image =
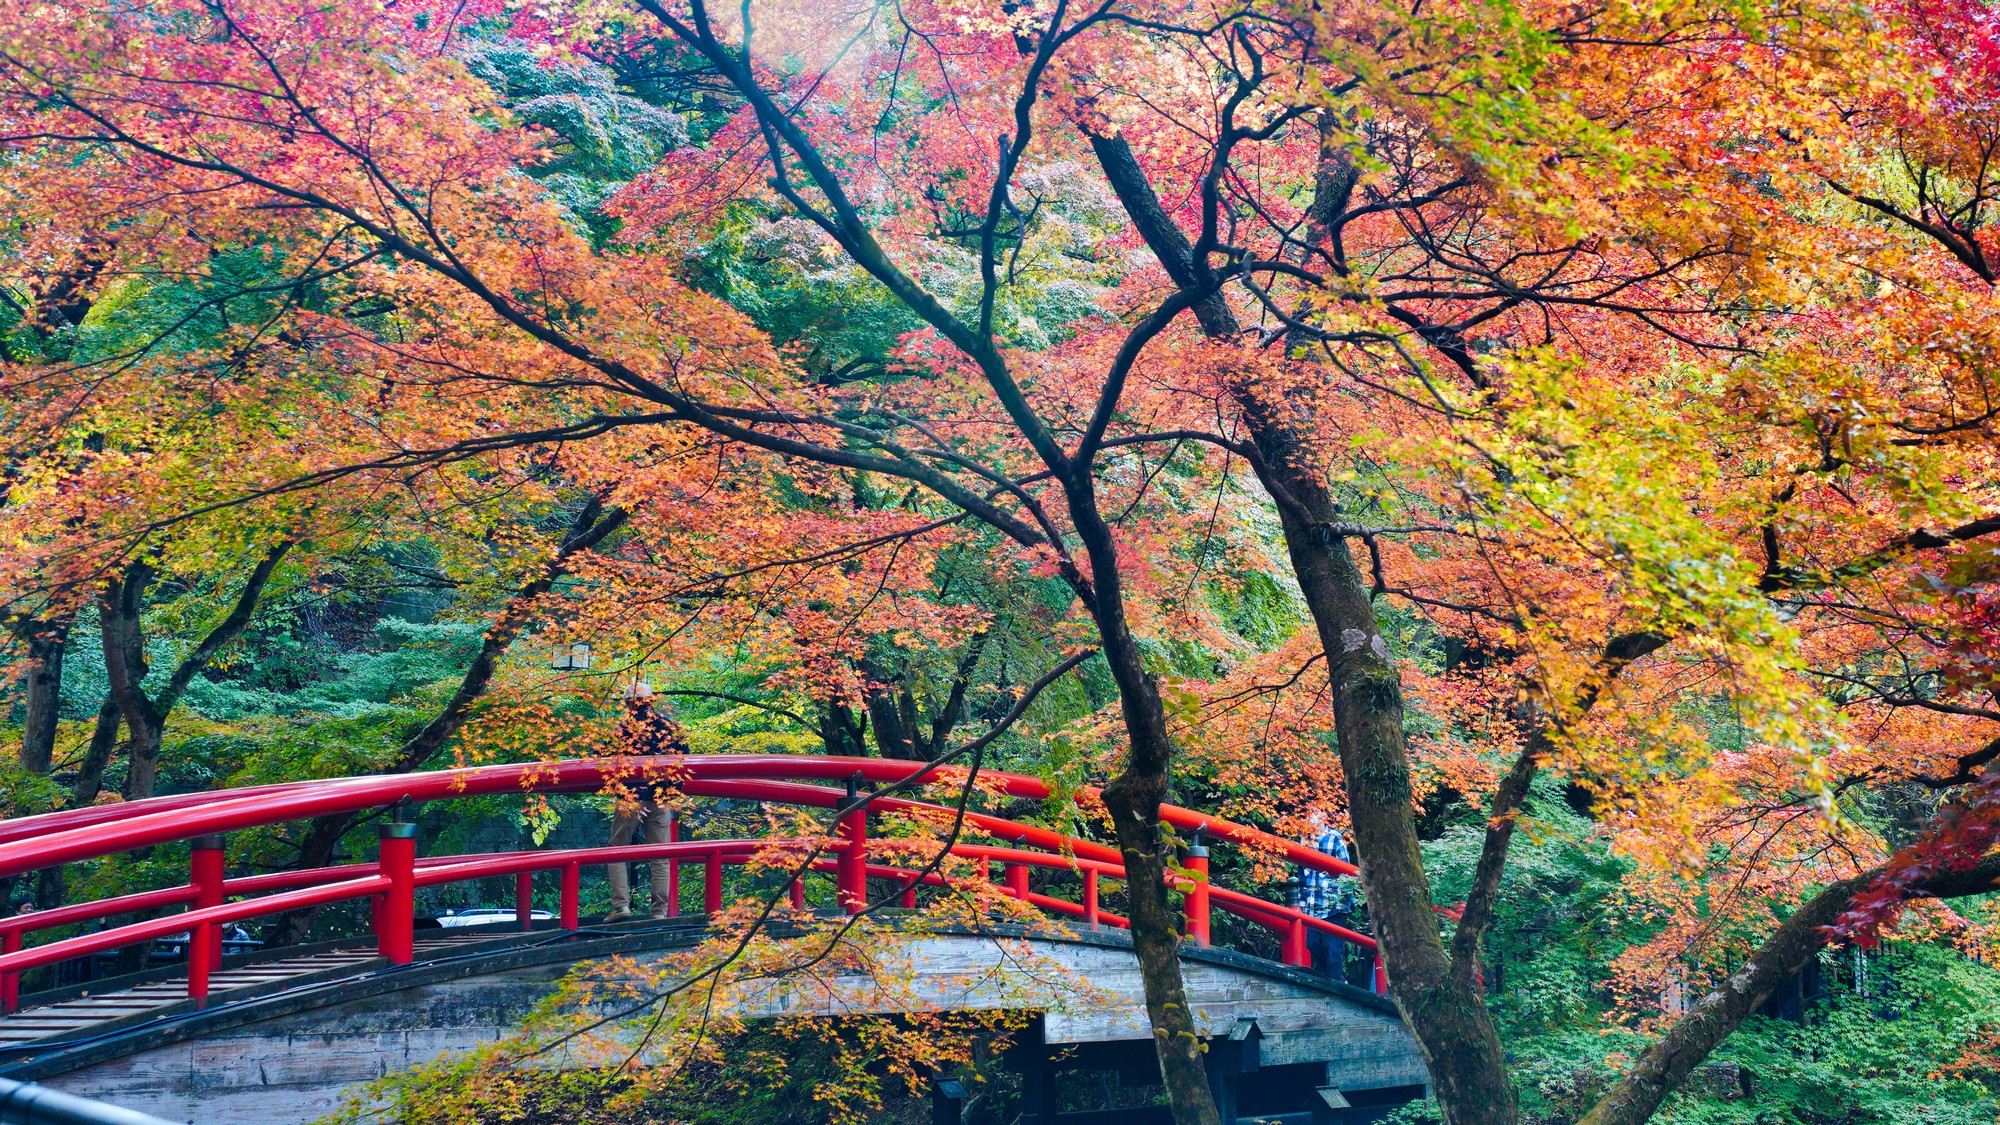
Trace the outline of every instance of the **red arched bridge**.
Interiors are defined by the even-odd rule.
[[[459,965],[468,940],[514,951],[506,964],[519,969],[523,954],[493,931],[420,942],[413,916],[418,889],[509,876],[516,881],[516,929],[533,931],[532,879],[553,872],[561,887],[553,937],[578,939],[570,960],[591,956],[584,938],[631,940],[580,919],[580,872],[584,866],[667,859],[677,881],[687,865],[700,866],[705,913],[723,908],[724,867],[771,854],[772,839],[676,840],[663,844],[418,857],[412,824],[384,823],[376,861],[233,877],[226,871],[223,834],[327,815],[362,813],[400,804],[499,794],[600,792],[649,782],[691,798],[721,798],[835,810],[833,838],[816,842],[789,887],[794,906],[805,905],[804,877],[831,878],[841,910],[916,904],[919,888],[947,884],[936,865],[912,866],[910,852],[871,833],[870,816],[905,813],[955,818],[993,843],[954,842],[949,852],[985,871],[999,866],[998,888],[1049,915],[1081,925],[1084,973],[1113,947],[1126,921],[1100,905],[1100,881],[1126,878],[1117,849],[1035,825],[921,798],[927,788],[967,784],[964,769],[892,760],[821,756],[721,755],[528,763],[278,784],[89,807],[0,822],[0,876],[11,876],[180,841],[192,843],[188,882],[0,920],[0,1073],[40,1078],[116,1056],[120,1036],[175,1017],[219,1017],[215,1003],[240,991],[269,1007],[289,991],[319,996],[330,973],[365,970],[393,984],[397,967],[422,968],[446,945]],[[1386,1078],[1422,1081],[1420,1068],[1385,999],[1299,971],[1311,965],[1308,934],[1316,930],[1372,951],[1372,938],[1283,904],[1209,883],[1207,849],[1196,845],[1168,877],[1183,894],[1187,955],[1240,978],[1216,986],[1230,997],[1228,1035],[1256,1044],[1260,987],[1297,1022],[1300,1003],[1319,1002],[1395,1041]],[[223,926],[356,899],[372,903],[370,933],[358,944],[224,959]],[[31,969],[187,934],[187,964],[109,992],[21,997],[20,976]],[[1256,829],[1192,810],[1165,805],[1162,819],[1185,835],[1245,848],[1261,858],[1334,875],[1357,874],[1351,864]],[[1216,910],[1272,931],[1282,954],[1277,962],[1208,948]],[[1040,778],[981,771],[978,790],[1003,797],[1047,800],[1052,791]],[[136,914],[151,917],[30,946],[30,934]],[[1035,867],[1064,872],[1071,878],[1039,880],[1045,892],[1069,887],[1069,895],[1033,891],[1029,876]],[[1057,1121],[1063,1107],[1053,1102],[1027,1110],[1028,1119]],[[1332,1107],[1345,1097],[1329,1084],[1319,1100]],[[132,1049],[155,1049],[164,1041],[157,1032]],[[1386,991],[1378,960],[1373,993]]]

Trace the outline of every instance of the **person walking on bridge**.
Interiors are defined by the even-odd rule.
[[[644,681],[634,683],[624,694],[625,713],[616,730],[619,742],[626,754],[642,757],[688,754],[690,750],[684,729],[656,705],[654,689]],[[626,783],[630,795],[619,795],[608,844],[615,847],[629,844],[642,829],[646,844],[662,844],[670,841],[674,812],[661,800],[668,783],[642,774]],[[610,909],[604,919],[607,924],[632,919],[629,863],[617,862],[607,868],[611,889]],[[650,860],[651,917],[658,920],[668,915],[672,865],[668,859]]]
[[[1356,899],[1351,878],[1300,865],[1296,871],[1292,895],[1294,908],[1318,918],[1352,929],[1355,921]],[[1314,966],[1320,972],[1342,982],[1348,982],[1348,942],[1315,928],[1308,929],[1307,942]],[[1311,832],[1302,842],[1320,853],[1342,861],[1352,862],[1345,838],[1338,829],[1327,826],[1316,813],[1311,822]]]

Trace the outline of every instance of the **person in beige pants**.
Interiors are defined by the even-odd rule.
[[[641,756],[657,756],[688,753],[685,731],[669,717],[655,709],[653,688],[641,681],[627,690],[624,698],[626,713],[618,728],[618,736],[628,753]],[[642,828],[645,844],[662,844],[670,841],[674,812],[660,801],[660,784],[641,778],[629,785],[633,797],[618,800],[608,845],[619,846],[631,843]],[[608,873],[611,889],[611,904],[604,921],[610,923],[632,919],[629,863],[609,864]],[[651,916],[656,919],[667,917],[671,879],[671,862],[663,858],[650,861]]]
[[[648,844],[663,844],[670,841],[673,812],[648,796],[630,804],[621,801],[614,818],[609,840],[610,847],[630,844],[643,825],[643,841]],[[612,863],[608,869],[611,892],[610,910],[603,920],[608,923],[629,920],[634,916],[631,910],[630,863]],[[649,861],[651,905],[651,917],[658,919],[666,917],[671,885],[671,863],[664,858]]]

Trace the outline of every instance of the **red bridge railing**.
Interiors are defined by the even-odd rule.
[[[851,913],[867,908],[870,880],[887,881],[911,907],[919,885],[950,886],[946,875],[884,863],[898,849],[870,841],[869,815],[894,812],[956,813],[942,805],[905,796],[861,793],[860,786],[913,788],[962,780],[965,775],[923,763],[827,756],[702,755],[659,759],[603,759],[508,765],[270,785],[76,809],[0,822],[0,877],[177,841],[192,841],[189,883],[0,919],[0,1009],[16,1010],[21,972],[186,932],[189,936],[188,995],[198,1003],[206,999],[210,974],[221,965],[221,926],[340,901],[372,900],[371,925],[379,954],[395,965],[412,961],[415,892],[421,888],[512,875],[516,880],[516,916],[524,930],[531,924],[533,874],[560,872],[559,927],[579,930],[580,869],[588,865],[666,859],[676,884],[682,863],[702,864],[704,912],[721,910],[724,866],[749,863],[776,845],[807,846],[806,842],[742,839],[417,858],[412,824],[384,824],[376,862],[226,878],[222,833],[324,815],[365,811],[397,803],[503,793],[593,792],[649,780],[694,797],[728,798],[842,810],[835,836],[809,870],[834,875],[837,902]],[[1079,919],[1088,926],[1124,927],[1126,920],[1100,909],[1099,880],[1126,878],[1117,850],[1040,826],[968,811],[965,824],[1010,846],[956,843],[951,854],[982,865],[1001,864],[1006,893],[1045,912]],[[1285,965],[1310,965],[1307,932],[1317,930],[1372,950],[1372,938],[1294,908],[1209,884],[1206,848],[1196,846],[1169,879],[1183,891],[1187,938],[1201,946],[1210,943],[1212,912],[1218,908],[1278,933]],[[1354,866],[1291,841],[1193,810],[1164,805],[1162,818],[1175,828],[1255,850],[1267,858],[1337,875],[1356,875]],[[187,910],[24,949],[28,933],[177,905]],[[1078,874],[1082,889],[1077,901],[1031,892],[1027,873],[1036,866]],[[1047,784],[1023,775],[981,772],[980,788],[1010,796],[1047,799]],[[804,887],[796,878],[789,889],[794,906],[804,906]],[[678,891],[668,895],[667,912],[678,911]],[[1387,989],[1377,959],[1376,991]]]

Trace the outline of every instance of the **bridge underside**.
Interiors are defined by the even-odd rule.
[[[277,1125],[324,1116],[360,1084],[504,1037],[576,962],[621,954],[643,959],[698,940],[699,927],[637,924],[580,933],[454,935],[423,950],[416,964],[390,969],[382,961],[324,949],[230,966],[235,987],[213,993],[205,1010],[138,999],[173,990],[143,983],[30,1009],[0,1023],[0,1042],[13,1044],[3,1075],[201,1125]],[[911,934],[891,945],[893,995],[868,974],[835,975],[808,989],[793,982],[735,994],[730,1005],[739,1016],[855,1015],[921,1009],[1017,1009],[1038,1013],[1009,1060],[1024,1077],[1024,1125],[1142,1122],[1162,1111],[1109,1105],[1113,1089],[1156,1082],[1136,960],[1123,933],[1055,935],[998,927],[988,931]],[[1210,1071],[1220,1099],[1245,1116],[1294,1122],[1360,1122],[1420,1092],[1426,1078],[1417,1049],[1386,1000],[1312,974],[1222,950],[1188,950],[1182,964],[1191,1002],[1211,1040]],[[56,1013],[94,1010],[102,1017],[85,1022]]]

